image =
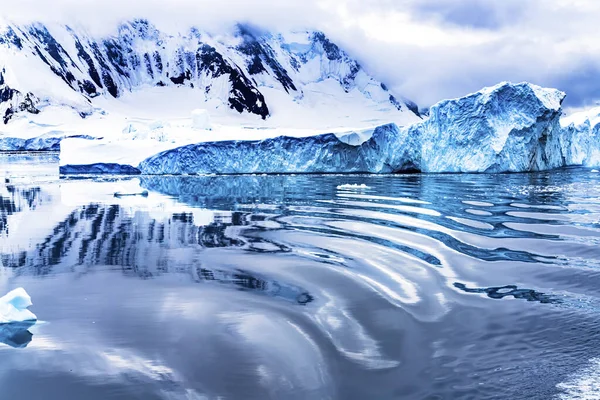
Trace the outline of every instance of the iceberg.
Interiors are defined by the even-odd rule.
[[[0,324],[5,324],[32,321],[36,321],[37,317],[30,311],[28,309],[32,304],[31,298],[23,288],[19,288],[12,291],[0,298]]]
[[[413,156],[409,151],[412,147],[405,131],[400,130],[394,123],[375,128],[369,139],[359,145],[353,145],[341,140],[334,134],[326,134],[304,137],[295,137],[283,136],[251,141],[239,140],[199,143],[168,150],[153,156],[141,162],[138,168],[143,174],[209,174],[213,173],[230,174],[269,173],[389,173],[412,168],[411,160]]]
[[[370,187],[365,184],[341,184],[343,185],[338,185],[336,188],[339,190],[358,190],[368,189],[372,188]]]
[[[560,125],[561,107],[565,94],[557,89],[547,89],[527,83],[513,84],[505,82],[462,98],[443,101],[431,107],[429,119],[404,128],[390,123],[368,131],[316,135],[302,138],[283,136],[252,141],[241,140],[199,143],[171,149],[150,157],[139,164],[138,168],[143,174],[274,173],[394,173],[406,171],[439,172],[518,172],[544,170],[564,166],[561,145],[562,130]]]
[[[310,131],[308,135],[290,130],[284,132],[280,129],[265,132],[248,129],[236,136],[227,136],[222,126],[203,138],[201,128],[209,126],[208,114],[203,110],[194,110],[197,121],[184,127],[152,128],[148,135],[132,125],[125,130],[136,139],[105,138],[91,141],[71,137],[61,141],[60,172],[66,174],[97,173],[162,175],[170,174],[344,173],[391,173],[414,172],[439,173],[490,173],[538,171],[580,165],[592,168],[600,167],[600,108],[561,119],[561,106],[566,94],[556,89],[544,88],[528,83],[515,84],[504,82],[464,97],[442,101],[429,108],[429,119],[407,126],[399,126],[393,123],[367,129],[336,131],[329,133]]]
[[[600,106],[595,108],[574,114],[561,120],[562,131],[560,137],[561,150],[564,156],[566,166],[580,165],[591,168],[595,168],[600,167]]]
[[[442,101],[431,107],[429,119],[413,127],[421,137],[420,162],[420,170],[424,172],[518,172],[544,170],[561,167],[563,163],[559,141],[561,130],[560,124],[561,106],[565,93],[555,89],[548,89],[527,83],[513,84],[505,82],[462,98]]]

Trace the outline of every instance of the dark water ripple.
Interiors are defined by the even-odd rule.
[[[12,168],[0,192],[0,281],[4,290],[23,285],[34,298],[34,310],[44,323],[23,327],[0,327],[1,354],[0,381],[6,396],[33,399],[238,399],[424,399],[591,398],[600,381],[599,289],[600,285],[600,176],[584,169],[532,174],[483,175],[325,176],[221,176],[58,179],[50,174],[22,174],[23,168]],[[115,192],[133,195],[114,197]]]

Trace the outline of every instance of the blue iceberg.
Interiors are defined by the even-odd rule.
[[[589,110],[574,114],[566,118],[561,121],[562,129],[560,140],[562,152],[567,166],[580,165],[591,168],[596,168],[600,167],[600,106]]]
[[[413,157],[410,153],[411,145],[407,143],[406,132],[401,130],[394,123],[375,128],[369,139],[358,145],[347,143],[334,134],[326,134],[299,138],[283,136],[261,140],[249,141],[240,140],[199,143],[180,147],[157,154],[143,161],[138,168],[143,174],[208,174],[212,173],[231,174],[268,173],[390,173],[415,167],[409,163]]]
[[[19,288],[12,291],[0,298],[0,324],[4,324],[31,321],[36,321],[37,317],[30,311],[28,309],[32,304],[31,298],[23,288]]]
[[[431,107],[427,120],[405,127],[389,124],[365,130],[315,135],[306,137],[279,136],[260,140],[239,140],[204,142],[171,148],[149,157],[137,165],[141,157],[125,165],[120,156],[111,161],[109,153],[98,163],[86,165],[64,165],[60,167],[61,173],[98,173],[164,175],[169,174],[251,174],[274,173],[393,173],[417,171],[431,173],[490,173],[539,171],[577,165],[600,168],[600,108],[561,120],[561,104],[566,94],[556,89],[543,88],[529,83],[514,84],[505,82],[464,97],[443,101]]]
[[[502,83],[462,98],[443,101],[431,107],[429,120],[411,127],[420,134],[420,169],[424,172],[518,172],[544,170],[561,167],[563,163],[559,140],[561,130],[560,126],[561,106],[565,93],[555,89],[548,89],[527,83],[514,84]]]
[[[430,108],[430,119],[401,129],[394,124],[383,125],[372,130],[368,135],[351,132],[343,135],[327,134],[301,138],[284,136],[254,141],[228,141],[193,144],[162,152],[143,161],[138,168],[143,174],[272,173],[393,173],[407,171],[438,172],[516,172],[542,170],[564,166],[561,148],[561,129],[560,125],[561,107],[565,94],[559,90],[542,88],[528,83],[515,84],[502,83],[462,98],[442,101]]]

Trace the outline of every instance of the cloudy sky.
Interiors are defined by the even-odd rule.
[[[565,106],[574,108],[592,105],[600,99],[600,43],[598,37],[600,18],[600,1],[595,0],[246,0],[20,0],[1,5],[0,15],[13,20],[37,20],[64,22],[78,21],[97,31],[110,31],[120,18],[147,17],[163,28],[177,30],[189,25],[204,26],[209,29],[220,29],[235,21],[249,22],[275,30],[307,27],[323,30],[364,65],[366,69],[396,91],[425,107],[441,99],[460,96],[505,80],[516,82],[527,81],[564,90],[568,95]]]

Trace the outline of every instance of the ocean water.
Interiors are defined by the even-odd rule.
[[[0,290],[24,287],[32,297],[39,322],[32,326],[0,326],[0,386],[3,399],[548,399],[599,399],[600,391],[600,174],[581,169],[525,174],[481,175],[330,175],[139,177],[59,177],[54,156],[8,155],[0,159]]]

